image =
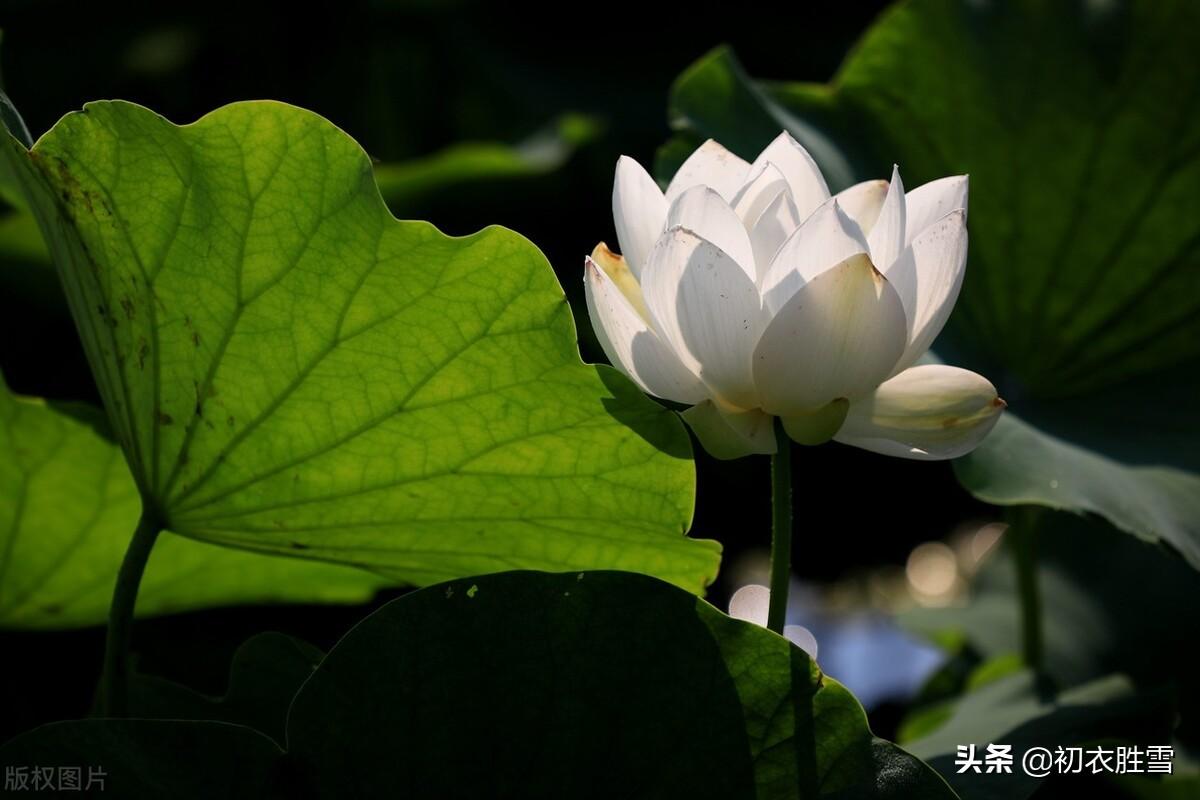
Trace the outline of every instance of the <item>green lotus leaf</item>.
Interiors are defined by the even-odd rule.
[[[140,512],[140,499],[119,447],[105,435],[107,425],[100,411],[81,404],[57,405],[13,395],[0,378],[0,507],[5,508],[0,534],[0,628],[62,628],[104,624],[119,566]],[[152,553],[137,601],[136,614],[145,617],[225,605],[280,602],[365,603],[388,580],[363,570],[293,558],[273,558],[169,535],[162,538]]]
[[[176,534],[226,545],[370,567],[394,579],[418,584],[519,566],[552,570],[603,567],[648,572],[698,592],[715,576],[719,545],[685,538],[692,511],[695,479],[686,434],[677,420],[610,369],[580,363],[569,308],[546,260],[527,240],[499,227],[452,239],[426,223],[393,219],[380,197],[369,159],[351,138],[315,114],[275,102],[235,103],[183,127],[129,102],[100,102],[65,117],[29,151],[9,140],[4,161],[24,190],[51,249],[114,433],[126,455],[148,514]]]

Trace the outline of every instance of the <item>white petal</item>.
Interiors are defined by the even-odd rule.
[[[902,299],[909,327],[906,349],[894,368],[893,375],[912,365],[927,351],[944,326],[958,297],[964,276],[968,241],[964,209],[952,212],[926,228],[885,272]]]
[[[910,243],[927,227],[957,209],[967,210],[968,177],[964,175],[948,177],[929,182],[907,193],[906,200],[906,243]]]
[[[852,403],[846,419],[835,439],[840,442],[887,455],[926,460],[957,458],[973,450],[993,428],[1005,406],[991,383],[981,376],[964,369],[943,365],[925,365],[908,369],[884,383],[871,395]]]
[[[755,168],[763,163],[770,162],[778,168],[787,181],[794,202],[801,219],[805,218],[829,198],[830,194],[826,183],[818,167],[807,151],[788,132],[783,132],[762,151],[754,162]]]
[[[748,177],[750,170],[750,165],[715,141],[710,139],[693,152],[680,167],[666,190],[666,199],[669,205],[683,193],[694,186],[703,185],[711,187],[727,201],[731,202]]]
[[[837,200],[831,200],[811,215],[779,248],[766,271],[760,288],[768,314],[776,312],[804,285],[825,271],[843,262],[852,255],[868,252],[868,245],[857,225],[842,210]]]
[[[783,416],[814,411],[839,398],[853,400],[869,393],[888,376],[904,348],[906,324],[901,300],[886,279],[874,269],[865,253],[858,253],[809,281],[782,307],[768,325],[755,350],[754,375],[763,410]]]
[[[754,253],[756,272],[756,283],[761,284],[775,255],[783,244],[799,227],[801,220],[788,192],[780,192],[752,224],[750,234]]]
[[[757,407],[751,363],[752,352],[763,328],[760,298],[755,285],[735,261],[714,245],[688,230],[676,227],[667,231],[655,246],[647,266],[642,286],[647,307],[658,331],[684,359],[712,391],[730,405],[745,408]]]
[[[886,272],[885,268],[895,262],[907,244],[905,236],[905,224],[906,208],[903,183],[900,178],[898,167],[894,166],[887,195],[876,221],[868,237],[872,262],[880,269]]]
[[[706,186],[695,186],[680,195],[671,206],[667,218],[667,228],[683,227],[694,232],[721,250],[738,264],[753,282],[755,278],[754,254],[749,234],[739,217],[725,200],[714,190]]]
[[[731,205],[744,224],[748,226],[754,223],[778,195],[788,191],[788,185],[781,172],[772,164],[764,162],[755,167],[747,181],[736,194]]]
[[[870,233],[878,218],[889,189],[888,180],[872,180],[856,184],[840,192],[834,196],[847,215],[857,223],[865,235]]]
[[[590,257],[585,260],[585,292],[589,315],[598,340],[612,364],[627,375],[645,391],[660,398],[691,404],[702,401],[707,394],[699,378],[684,365],[668,344],[660,339],[604,270]]]
[[[709,400],[692,407],[681,414],[700,441],[706,452],[718,459],[727,460],[754,454],[774,454],[777,449],[773,423],[774,418],[756,409],[743,412],[726,412]]]
[[[612,200],[614,220],[620,249],[635,277],[639,277],[650,251],[665,227],[668,204],[659,187],[641,165],[629,157],[621,156],[617,163]]]

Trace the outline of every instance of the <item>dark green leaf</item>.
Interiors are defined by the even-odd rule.
[[[804,652],[759,626],[732,619],[686,592],[644,575],[602,572],[556,574],[512,572],[448,582],[406,595],[381,608],[348,633],[298,691],[287,715],[287,755],[282,764],[264,736],[249,743],[246,729],[212,723],[88,721],[41,728],[0,750],[0,762],[13,763],[108,762],[111,776],[135,796],[151,783],[162,796],[174,796],[175,781],[190,782],[235,738],[247,746],[237,756],[249,784],[267,793],[264,776],[319,797],[495,797],[888,798],[953,800],[955,796],[932,769],[896,746],[871,736],[862,708],[846,689],[822,674]],[[293,685],[308,665],[289,655],[280,681]],[[228,778],[223,760],[201,786],[213,792]],[[224,711],[229,711],[244,666],[236,671]],[[168,699],[194,711],[193,697],[175,694]],[[278,658],[275,639],[266,656]]]
[[[936,348],[949,360],[991,377],[1010,404],[1009,418],[976,452],[957,463],[963,485],[994,503],[1034,503],[1103,514],[1125,531],[1169,542],[1200,567],[1200,525],[1195,498],[1200,495],[1200,429],[1193,418],[1200,399],[1200,230],[1200,59],[1200,5],[1183,0],[1095,3],[956,3],[916,0],[895,5],[863,36],[829,86],[751,82],[726,50],[715,52],[682,75],[672,94],[672,116],[689,140],[712,136],[751,157],[776,127],[787,127],[804,140],[793,118],[837,141],[860,178],[885,176],[893,161],[900,164],[907,188],[950,174],[970,173],[971,253],[961,299]],[[1144,464],[1187,471],[1138,470],[1129,492],[1112,492],[1112,479]]]
[[[1114,737],[1147,745],[1167,742],[1173,713],[1170,694],[1162,691],[1140,691],[1124,676],[1109,676],[1053,696],[1041,696],[1029,671],[997,680],[965,696],[955,707],[949,719],[932,734],[908,743],[906,747],[939,771],[962,797],[974,800],[1017,800],[1030,796],[1041,781],[1022,768],[1020,757],[1032,747],[1046,747],[1053,753],[1057,746],[1078,746],[1088,742]],[[976,757],[982,760],[989,744],[1011,744],[1014,761],[1011,773],[961,772],[955,762],[959,745],[976,745]]]
[[[296,693],[325,655],[310,644],[286,635],[272,632],[256,635],[242,644],[233,656],[226,694],[218,698],[209,697],[180,684],[152,675],[136,674],[130,679],[129,716],[134,717],[165,719],[212,720],[241,724],[265,734],[281,744],[285,743],[285,726],[289,707]]]
[[[93,719],[48,724],[18,737],[0,748],[0,764],[10,776],[24,769],[49,768],[53,789],[27,790],[30,796],[73,796],[74,790],[57,791],[61,767],[80,768],[82,796],[184,800],[222,798],[254,800],[289,796],[282,781],[282,752],[269,738],[249,728],[220,722]],[[96,782],[83,794],[90,775]],[[18,797],[25,790],[14,790]]]
[[[803,652],[765,629],[726,617],[702,601],[651,578],[619,573],[507,573],[446,583],[396,599],[358,625],[331,652],[295,700],[287,725],[290,754],[314,770],[305,780],[320,794],[436,796],[689,797],[950,797],[943,783],[916,759],[870,735],[862,709],[846,689],[822,674]]]

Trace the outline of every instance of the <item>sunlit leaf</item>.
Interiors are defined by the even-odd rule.
[[[1200,429],[1193,416],[1200,401],[1200,120],[1193,94],[1200,77],[1200,6],[1190,2],[1042,3],[957,3],[917,0],[890,8],[859,42],[829,85],[751,82],[727,50],[715,51],[683,74],[672,92],[672,117],[688,140],[711,136],[730,143],[745,157],[767,143],[772,127],[789,127],[802,141],[807,128],[838,144],[857,179],[883,177],[898,162],[907,188],[950,174],[970,174],[970,256],[961,298],[936,348],[948,360],[991,377],[1009,404],[1009,418],[976,452],[957,463],[963,485],[993,503],[1035,503],[1103,514],[1125,531],[1167,541],[1200,567],[1200,523],[1195,502],[1200,485]],[[1113,494],[1112,478],[1132,466],[1172,467],[1176,470],[1138,470],[1130,491]]]
[[[82,405],[54,406],[37,399],[15,397],[0,380],[0,547],[0,628],[58,628],[101,624],[105,621],[117,572],[140,511],[139,496],[119,448],[104,433],[106,425],[100,412]],[[272,558],[168,535],[161,538],[150,559],[137,601],[138,616],[151,616],[215,606],[277,602],[364,602],[389,581],[362,570],[291,558]]]
[[[649,572],[699,592],[716,573],[718,545],[684,538],[692,511],[694,476],[688,441],[680,423],[614,371],[580,363],[569,308],[546,260],[527,240],[498,227],[464,238],[448,238],[426,223],[395,221],[381,201],[369,159],[352,139],[317,115],[272,101],[234,104],[181,128],[132,103],[105,102],[65,117],[28,153],[13,141],[5,151],[48,238],[106,409],[150,512],[177,534],[235,546],[369,566],[400,580],[419,583],[519,566],[555,569],[610,567]]]

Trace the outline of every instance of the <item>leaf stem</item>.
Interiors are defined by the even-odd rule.
[[[771,460],[773,517],[771,546],[769,610],[767,627],[774,632],[782,634],[786,621],[789,588],[791,576],[792,516],[791,443],[779,417],[774,420],[777,451]]]
[[[1043,672],[1043,653],[1041,599],[1038,581],[1035,522],[1038,511],[1032,507],[1022,507],[1009,512],[1009,536],[1016,567],[1021,623],[1022,656],[1026,667],[1039,675]]]
[[[100,712],[103,717],[124,717],[127,713],[128,673],[128,651],[138,589],[150,554],[161,529],[156,515],[143,511],[119,570],[110,607],[100,691]]]

